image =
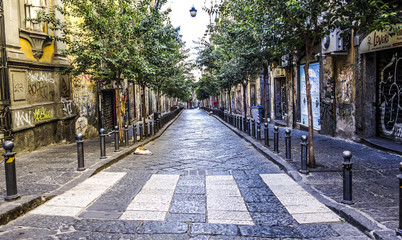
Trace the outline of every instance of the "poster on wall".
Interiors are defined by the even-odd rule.
[[[321,130],[320,119],[320,95],[319,88],[320,90],[319,81],[319,72],[320,66],[318,62],[316,63],[311,63],[309,67],[309,77],[311,89],[312,106],[313,116],[313,128],[317,130]],[[307,103],[306,84],[304,68],[304,65],[300,65],[300,99],[301,119],[300,123],[303,125],[308,126],[308,116]]]

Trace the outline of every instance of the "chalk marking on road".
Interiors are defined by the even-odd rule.
[[[39,207],[30,212],[32,214],[44,215],[65,216],[69,216],[73,217],[76,216],[108,190],[122,178],[127,174],[124,172],[101,172],[86,180],[70,190],[60,195],[55,197]]]
[[[263,180],[273,192],[279,200],[293,217],[299,224],[325,223],[340,222],[340,217],[333,212],[327,207],[316,199],[295,182],[292,178],[285,174],[259,174]]]
[[[120,218],[120,219],[125,220],[133,220],[156,221],[164,221],[167,213],[169,211],[170,207],[173,197],[180,175],[158,174],[153,174],[150,178],[145,184],[141,190],[134,198]]]
[[[239,189],[232,175],[212,175],[210,176],[206,176],[206,185],[207,207],[207,215],[208,223],[232,224],[245,225],[255,225],[248,211],[243,198],[240,193]]]

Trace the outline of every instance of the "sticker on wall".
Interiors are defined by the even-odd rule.
[[[76,122],[76,126],[75,124],[76,130],[76,134],[80,134],[85,135],[85,133],[88,127],[88,119],[85,117],[79,117]]]

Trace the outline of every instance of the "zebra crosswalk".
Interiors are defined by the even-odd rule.
[[[185,207],[188,207],[188,215],[195,212],[205,214],[205,222],[210,223],[246,225],[256,225],[245,201],[245,193],[240,191],[238,184],[232,175],[211,175],[203,176],[201,180],[184,180],[182,186],[191,188],[202,187],[205,194],[197,195],[205,200],[195,201],[182,201],[177,203],[182,204],[183,209],[179,209],[180,205],[172,205],[175,194],[180,195],[180,191],[177,190],[181,176],[177,174],[152,174],[139,191],[132,199],[124,211],[120,212],[117,218],[121,220],[154,221],[166,221],[169,212],[176,214],[187,214]],[[326,223],[339,222],[339,217],[296,183],[295,181],[285,174],[260,174],[261,178],[288,212],[299,224]],[[118,183],[128,173],[122,172],[101,172],[59,196],[54,198],[29,213],[31,214],[61,216],[78,217],[99,198]]]

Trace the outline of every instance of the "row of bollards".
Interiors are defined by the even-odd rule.
[[[342,163],[343,179],[343,198],[341,202],[348,205],[353,204],[352,195],[352,171],[353,163],[351,162],[352,154],[350,151],[344,151],[342,154],[343,159]],[[299,171],[300,173],[307,174],[309,173],[308,166],[308,137],[305,135],[301,135],[301,167]],[[396,231],[396,235],[402,236],[402,161],[399,165],[400,174],[396,175],[399,181],[399,225]],[[249,118],[242,117],[243,123],[243,131],[250,136],[258,139],[256,140],[261,140],[259,133],[261,131],[261,127],[259,121],[257,124],[257,135],[256,138],[252,130],[250,133],[250,123],[252,123]],[[285,140],[286,152],[285,157],[289,162],[292,158],[291,151],[291,132],[288,128],[285,131]],[[270,147],[269,138],[268,123],[264,123],[264,144],[266,147]],[[278,140],[279,130],[276,125],[274,128],[274,152],[279,152]],[[224,113],[222,119],[232,125],[231,119],[233,114]],[[253,125],[252,127],[254,132],[255,128]]]
[[[11,201],[19,199],[20,197],[17,190],[17,184],[16,169],[15,160],[16,152],[13,152],[14,144],[12,141],[7,141],[3,143],[3,147],[5,151],[2,155],[4,158],[5,169],[6,187],[6,192],[5,201]],[[167,123],[175,117],[183,109],[176,109],[176,110],[165,115],[155,121],[151,130],[148,135],[153,135],[163,127]],[[81,171],[85,170],[84,157],[84,143],[82,134],[77,134],[76,138],[77,140],[77,153],[78,165],[77,170]],[[100,131],[100,158],[102,159],[106,158],[105,138],[110,134],[106,134],[103,128]],[[124,136],[125,146],[128,146],[128,128],[127,124],[124,128]],[[119,133],[117,125],[114,130],[114,139],[118,144],[119,138]],[[133,128],[134,144],[137,136],[136,129],[133,124]],[[115,151],[119,151],[119,145],[115,143]]]
[[[160,116],[152,122],[145,122],[145,126],[143,128],[143,123],[139,122],[138,126],[135,124],[132,125],[133,144],[144,139],[153,135],[161,129],[162,129],[165,124],[169,122],[175,117],[179,114],[182,109],[178,109],[163,115],[157,114]],[[106,153],[106,136],[113,134],[114,142],[114,152],[120,152],[120,136],[119,127],[115,126],[114,130],[109,134],[105,133],[105,129],[101,128],[99,132],[100,146],[100,159],[104,159],[107,158]],[[77,170],[81,171],[85,170],[84,161],[84,141],[82,141],[82,135],[78,133],[77,138],[77,148],[78,166]],[[130,147],[129,130],[128,125],[124,125],[123,131],[124,147]],[[137,139],[137,130],[139,134],[139,139]]]
[[[343,198],[342,203],[347,204],[353,204],[352,199],[352,167],[353,163],[350,162],[352,155],[348,150],[343,153],[343,158],[344,160],[342,164],[343,172]],[[261,125],[259,121],[257,121],[257,128],[256,128],[254,119],[238,117],[231,114],[225,114],[224,120],[230,123],[230,118],[233,116],[236,120],[234,126],[240,129],[239,127],[241,119],[245,120],[244,121],[244,131],[250,136],[257,139],[259,142],[261,139]],[[300,173],[307,174],[309,173],[308,166],[308,137],[305,135],[301,135],[301,166],[299,170]],[[286,146],[285,158],[288,162],[292,160],[291,149],[291,130],[286,128],[285,133],[285,148]],[[274,133],[273,143],[274,141],[273,151],[279,154],[279,126],[274,126],[273,135]],[[266,147],[270,147],[269,138],[269,128],[268,123],[264,123],[264,144]],[[402,173],[400,179],[402,187]],[[401,202],[402,200],[402,189],[401,191]]]

